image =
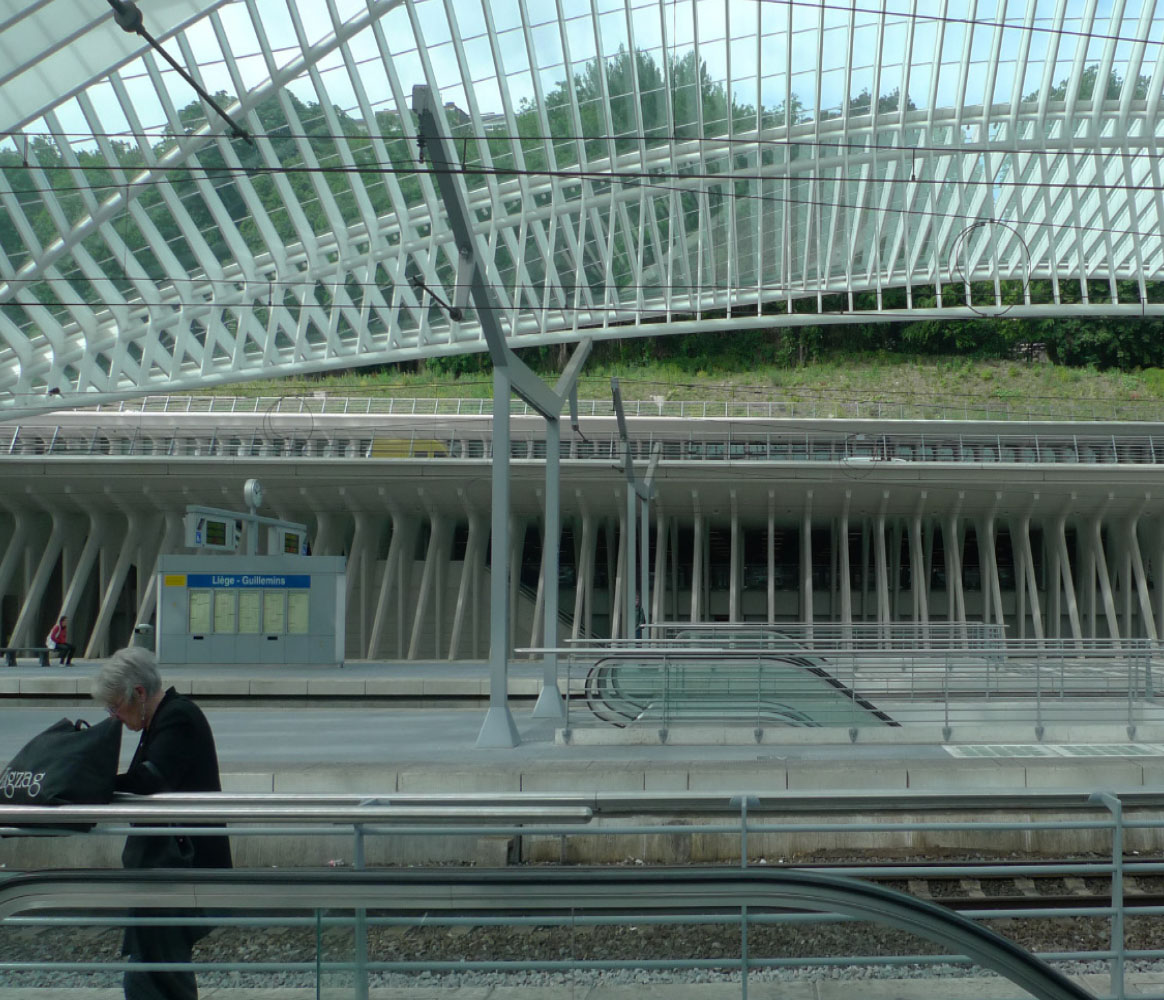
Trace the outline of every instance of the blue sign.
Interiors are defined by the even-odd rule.
[[[187,574],[187,588],[252,588],[275,589],[309,589],[312,581],[309,574],[234,574],[216,573],[214,574]]]

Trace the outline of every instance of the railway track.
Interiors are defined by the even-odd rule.
[[[1009,874],[993,871],[982,874],[927,874],[929,869],[944,869],[963,862],[928,861],[903,863],[889,862],[857,865],[838,863],[804,864],[797,867],[843,875],[859,872],[857,876],[909,895],[968,913],[1003,910],[1104,908],[1112,905],[1111,875],[1062,872],[1073,863],[1066,860],[1022,861],[977,861],[973,864],[992,869],[1007,868],[1021,869],[1021,873]],[[1157,874],[1123,874],[1124,903],[1135,906],[1164,906],[1164,872]],[[1164,859],[1152,859],[1137,855],[1126,860],[1135,865],[1164,864]],[[1104,864],[1109,859],[1097,858],[1093,863]],[[876,874],[878,867],[886,874]],[[1032,869],[1045,868],[1045,873]]]

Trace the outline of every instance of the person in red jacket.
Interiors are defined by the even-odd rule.
[[[51,647],[60,653],[60,664],[71,666],[75,649],[74,645],[68,642],[67,635],[67,617],[62,615],[49,633],[49,643]]]

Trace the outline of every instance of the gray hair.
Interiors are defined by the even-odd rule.
[[[93,680],[91,690],[92,697],[100,703],[111,706],[130,700],[136,686],[144,687],[147,697],[154,695],[161,689],[161,680],[154,655],[143,647],[128,647],[117,651],[105,662]]]

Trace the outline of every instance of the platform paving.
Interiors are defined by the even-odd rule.
[[[354,661],[340,668],[188,666],[163,670],[165,683],[200,699],[214,729],[225,788],[237,791],[455,792],[460,791],[666,791],[736,789],[750,791],[1045,788],[1114,789],[1164,786],[1164,727],[1142,726],[1134,744],[1120,725],[1084,734],[1068,728],[1044,733],[1044,743],[1087,743],[1102,735],[1106,748],[1089,756],[1049,755],[1040,749],[1032,726],[1005,733],[988,723],[975,735],[962,726],[950,742],[1008,742],[986,756],[958,757],[943,743],[939,730],[880,729],[875,742],[850,742],[847,730],[767,730],[759,743],[748,726],[674,730],[668,740],[627,741],[624,730],[611,729],[609,736],[563,742],[561,722],[531,717],[542,674],[541,665],[515,662],[509,671],[511,712],[522,742],[513,748],[477,748],[489,678],[484,663]],[[0,763],[10,759],[28,739],[64,715],[95,720],[100,714],[88,693],[100,661],[78,660],[70,667],[23,661],[15,668],[0,667]],[[122,751],[127,759],[137,741],[127,732]],[[383,693],[409,699],[404,702],[375,697]]]

